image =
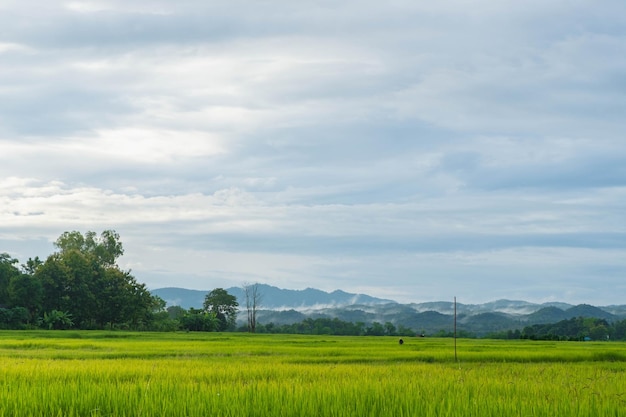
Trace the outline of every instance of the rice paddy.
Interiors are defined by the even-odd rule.
[[[0,332],[0,416],[373,416],[617,416],[626,415],[626,343],[593,343],[473,340],[459,339],[457,363],[454,359],[453,339],[405,338],[403,346],[393,337],[352,337],[194,333],[48,332]]]

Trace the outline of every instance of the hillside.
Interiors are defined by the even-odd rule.
[[[529,324],[535,324],[554,323],[563,320],[568,319],[569,315],[563,310],[559,308],[552,306],[548,306],[534,312],[526,316],[526,320],[525,321]]]
[[[263,284],[258,284],[259,292],[262,296],[262,308],[280,310],[289,309],[305,309],[352,305],[357,304],[377,304],[393,302],[392,300],[381,299],[362,294],[355,294],[337,290],[329,293],[317,289],[309,288],[302,290],[289,290]],[[186,308],[201,308],[205,297],[209,291],[192,290],[174,287],[170,287],[152,290],[151,293],[160,297],[167,302],[168,306],[176,305]],[[245,305],[245,297],[242,287],[230,287],[225,290],[236,297],[240,305]]]
[[[616,316],[600,308],[586,304],[581,304],[566,310],[567,318],[584,317],[591,317],[604,319],[610,321],[615,320]]]
[[[259,291],[262,296],[262,302],[257,317],[259,323],[290,324],[296,323],[308,318],[331,318],[354,323],[361,322],[367,325],[374,323],[390,323],[412,329],[417,332],[431,334],[452,332],[454,321],[454,303],[446,301],[404,304],[363,294],[348,293],[340,290],[327,292],[311,288],[300,290],[290,290],[259,284]],[[584,304],[575,306],[564,303],[553,303],[538,304],[516,300],[497,300],[482,304],[469,304],[457,303],[457,330],[480,336],[495,332],[518,330],[530,325],[555,323],[564,320],[579,317],[590,317],[603,319],[611,322],[626,318],[626,306],[597,307]],[[201,308],[207,291],[190,290],[181,288],[161,288],[151,292],[165,300],[169,306],[178,305],[184,308]],[[233,287],[226,290],[237,297],[240,306],[245,306],[245,299],[242,288]]]

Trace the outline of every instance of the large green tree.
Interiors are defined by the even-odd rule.
[[[222,288],[216,288],[207,294],[204,301],[203,307],[205,311],[214,313],[219,321],[218,331],[231,330],[235,328],[238,308],[239,305],[235,296],[232,295]]]
[[[57,253],[49,256],[37,270],[34,276],[38,279],[42,286],[44,295],[42,303],[42,310],[45,312],[50,312],[53,310],[63,311],[66,302],[68,298],[66,281],[68,281],[70,272],[67,266],[63,263],[61,255]]]
[[[68,252],[61,254],[61,260],[67,268],[68,274],[63,275],[64,283],[64,301],[62,305],[62,311],[66,311],[71,313],[74,323],[84,328],[96,327],[95,318],[98,311],[98,306],[97,302],[100,295],[98,286],[104,272],[103,268],[88,254],[73,250]]]
[[[54,244],[60,250],[49,256],[44,263],[31,262],[34,277],[40,282],[43,292],[42,311],[50,316],[52,311],[63,312],[71,315],[73,325],[82,328],[99,328],[119,326],[134,328],[146,328],[151,320],[153,311],[158,305],[145,286],[137,282],[130,272],[121,270],[116,263],[117,258],[123,254],[123,246],[116,231],[106,230],[99,236],[94,232],[81,233],[76,231],[63,233]]]

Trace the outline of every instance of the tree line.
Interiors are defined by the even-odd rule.
[[[32,258],[20,265],[18,260],[5,253],[0,253],[0,328],[9,329],[35,328],[58,329],[98,329],[111,328],[148,329],[155,319],[154,312],[165,308],[165,303],[157,297],[152,296],[144,284],[138,282],[130,271],[121,270],[116,261],[125,252],[119,236],[115,231],[107,230],[98,235],[94,232],[65,232],[53,243],[57,250],[43,261],[38,257]]]
[[[270,322],[265,324],[256,323],[254,327],[247,323],[236,326],[232,320],[222,321],[216,319],[216,315],[206,308],[200,309],[191,308],[185,309],[179,306],[169,306],[163,314],[164,317],[159,321],[163,326],[162,330],[207,331],[231,331],[282,334],[338,335],[361,336],[415,336],[414,331],[401,325],[397,326],[389,322],[384,323],[374,322],[368,325],[362,322],[355,323],[341,320],[337,318],[307,318],[300,322],[289,324],[277,324]],[[222,288],[211,291],[224,291]],[[206,296],[211,298],[211,292]]]
[[[271,322],[265,325],[261,324],[257,325],[257,331],[261,333],[270,333],[293,334],[336,335],[365,336],[414,336],[415,332],[411,329],[401,325],[397,326],[390,322],[381,323],[379,322],[374,322],[367,326],[364,322],[351,322],[343,321],[337,318],[308,318],[300,322],[291,324],[277,325]]]
[[[595,341],[612,340],[626,340],[626,320],[620,320],[613,322],[609,322],[604,319],[588,317],[576,317],[569,319],[563,320],[556,323],[542,324],[536,324],[522,328],[524,329],[509,330],[505,332],[493,333],[486,337],[492,338],[513,339],[548,340],[579,341],[591,340]]]
[[[576,317],[553,324],[541,324],[525,327],[521,333],[521,338],[549,340],[593,340],[597,341],[606,340],[626,340],[626,320],[617,321],[611,323],[604,319]]]
[[[414,330],[390,322],[380,323],[347,322],[334,318],[308,318],[300,322],[291,324],[257,323],[256,315],[263,299],[256,285],[244,284],[245,306],[247,314],[247,323],[237,328],[237,316],[239,305],[235,297],[222,288],[216,288],[206,295],[202,308],[187,310],[179,306],[166,307],[165,301],[151,294],[144,284],[137,281],[130,271],[121,270],[116,261],[125,252],[119,236],[114,230],[106,230],[99,235],[90,231],[84,234],[76,231],[63,233],[53,244],[57,250],[43,261],[38,257],[30,258],[23,264],[6,253],[0,253],[0,329],[115,329],[173,331],[244,331],[264,333],[393,336],[415,336]],[[551,324],[538,324],[519,329],[489,334],[488,338],[552,340],[626,340],[626,320],[610,323],[603,319],[578,317]],[[433,336],[452,336],[451,332],[443,330]],[[460,331],[459,337],[475,337],[469,333]]]
[[[130,271],[121,270],[116,261],[125,252],[119,235],[114,230],[105,230],[99,236],[91,231],[84,234],[76,231],[63,233],[53,244],[57,250],[43,261],[38,257],[30,258],[23,264],[6,253],[0,253],[0,329],[116,329],[170,331],[179,330],[202,331],[225,331],[236,330],[238,303],[235,297],[222,288],[216,288],[205,297],[203,308],[175,312],[176,317],[166,310],[166,302],[157,296],[153,296],[143,283],[138,282]],[[256,324],[256,312],[261,299],[255,284],[245,286],[248,315],[248,325],[252,332]]]

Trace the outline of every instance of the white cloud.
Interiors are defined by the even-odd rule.
[[[171,14],[171,7],[165,7],[165,3],[160,5],[156,2],[152,2],[150,3],[135,1],[131,3],[127,2],[86,0],[80,1],[69,1],[64,3],[64,7],[68,10],[73,12],[89,14],[94,13],[112,12],[123,13],[142,13],[162,15],[162,14]]]
[[[0,54],[8,53],[13,52],[27,52],[31,50],[30,48],[24,45],[16,43],[6,42],[0,42]]]
[[[614,271],[625,271],[618,259],[623,249],[626,151],[623,139],[625,42],[623,3],[611,0],[601,7],[590,1],[529,2],[473,0],[434,2],[284,2],[116,1],[18,2],[7,0],[0,5],[0,193],[1,242],[10,249],[11,243],[30,239],[37,248],[42,239],[52,242],[63,230],[116,228],[128,244],[125,261],[153,283],[166,283],[183,271],[195,289],[224,280],[237,285],[238,277],[291,287],[316,286],[324,289],[367,290],[421,300],[447,296],[450,288],[462,288],[466,296],[481,299],[515,294],[541,299],[571,287],[570,298],[580,300],[591,284],[594,299],[613,299]],[[541,274],[551,276],[551,287],[542,293]],[[604,285],[584,282],[590,276]]]
[[[91,145],[89,138],[84,141],[88,143],[74,143],[71,147],[84,148],[88,152],[93,151],[105,153],[109,157],[124,159],[147,163],[156,163],[167,162],[181,158],[203,158],[226,152],[218,136],[196,131],[167,131],[142,128],[123,128],[125,129],[99,131],[97,139]]]

